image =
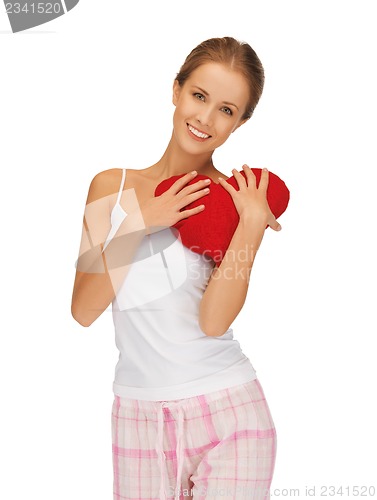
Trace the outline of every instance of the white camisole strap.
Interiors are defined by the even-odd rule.
[[[116,202],[116,204],[120,204],[120,201],[122,193],[124,189],[125,182],[126,176],[126,170],[127,169],[123,168],[122,177],[118,194]]]
[[[102,254],[114,236],[120,224],[124,218],[127,214],[120,204],[121,197],[125,183],[126,175],[126,169],[123,169],[122,177],[118,194],[116,202],[111,212],[111,228],[103,247]],[[118,217],[117,213],[121,212]]]

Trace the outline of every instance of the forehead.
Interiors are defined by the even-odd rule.
[[[243,74],[238,71],[234,71],[227,66],[219,63],[205,63],[194,70],[185,82],[191,86],[198,86],[207,92],[215,100],[232,102],[239,107],[246,107],[249,97],[249,86],[247,81]]]

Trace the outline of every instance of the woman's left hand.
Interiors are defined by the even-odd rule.
[[[234,168],[232,172],[239,186],[239,192],[230,184],[223,179],[219,177],[219,184],[224,187],[232,197],[235,206],[238,212],[240,219],[245,217],[252,220],[255,224],[260,225],[265,228],[268,224],[274,231],[278,231],[282,228],[269,208],[267,197],[267,191],[269,176],[267,168],[262,170],[258,189],[256,186],[256,178],[254,173],[247,165],[243,165],[243,169],[245,173],[245,178]]]

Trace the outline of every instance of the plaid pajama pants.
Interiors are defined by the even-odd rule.
[[[165,401],[144,401],[114,396],[111,420],[114,480],[114,500],[183,500],[187,498],[196,500],[221,498],[239,500],[243,499],[266,500],[270,498],[269,492],[275,465],[277,439],[274,423],[262,388],[258,378],[243,384],[185,399]]]

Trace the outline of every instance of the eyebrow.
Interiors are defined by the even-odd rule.
[[[233,106],[238,110],[239,110],[238,106],[236,104],[225,101],[223,101],[223,105],[224,104],[228,105]],[[207,92],[203,89],[198,86],[195,85],[194,88],[196,88],[201,91],[204,95],[209,96],[208,92]]]

